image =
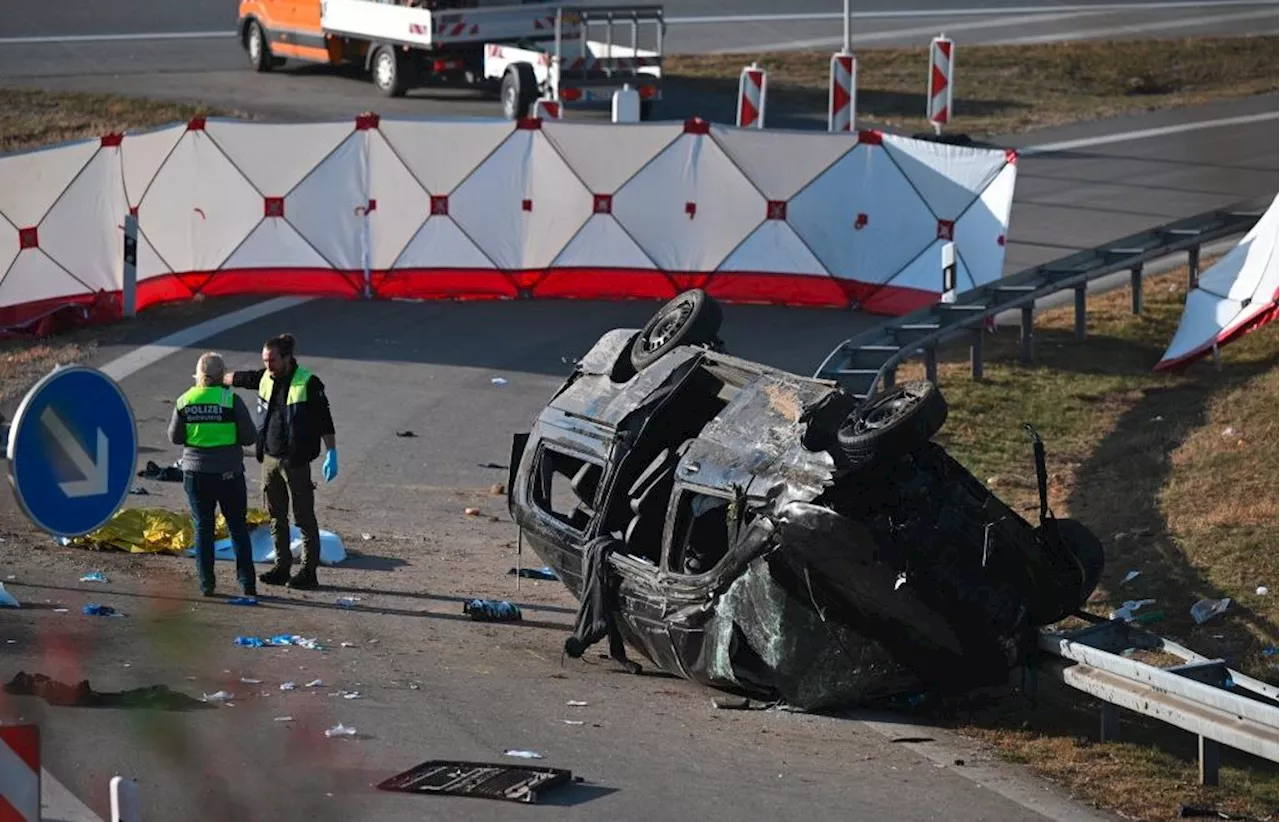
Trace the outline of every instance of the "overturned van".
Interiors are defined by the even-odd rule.
[[[936,385],[925,382],[899,384],[861,404],[832,382],[803,377],[730,356],[717,339],[722,317],[715,300],[695,289],[683,293],[659,310],[643,329],[620,329],[603,334],[526,432],[514,436],[507,502],[524,540],[582,602],[577,628],[565,647],[575,657],[608,633],[614,657],[625,663],[628,644],[662,670],[730,692],[815,709],[912,688],[959,690],[1003,682],[1034,646],[1035,631],[1077,611],[1095,588],[1103,567],[1102,545],[1080,522],[1054,518],[1045,503],[1043,446],[1031,432],[1041,489],[1040,523],[1032,527],[931,439],[945,421],[948,408]]]

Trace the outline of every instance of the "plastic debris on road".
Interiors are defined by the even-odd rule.
[[[5,589],[2,583],[0,583],[0,607],[21,608],[19,601]]]
[[[522,614],[518,606],[504,600],[469,599],[463,603],[463,613],[476,621],[492,621],[501,622],[518,621],[522,620]]]
[[[541,759],[544,757],[539,753],[534,751],[520,750],[504,750],[504,755],[513,757],[529,759]]]
[[[243,596],[231,599],[227,602],[232,605],[243,606],[254,606],[258,605],[258,601],[256,597],[251,597]]]
[[[323,683],[321,679],[316,679],[307,683],[306,687],[311,688],[316,688],[323,687]]]
[[[528,578],[544,580],[557,580],[555,573],[550,567],[544,566],[541,568],[525,568],[517,569],[513,567],[508,571],[508,575],[517,575],[523,578]]]
[[[1121,584],[1126,584],[1132,581],[1138,577],[1141,572],[1137,570],[1133,570],[1128,572],[1121,582]]]
[[[233,694],[224,690],[220,690],[212,694],[204,694],[202,699],[206,702],[222,703],[227,702],[235,698]]]
[[[1213,618],[1226,612],[1230,607],[1232,600],[1228,598],[1213,600],[1205,598],[1198,601],[1189,611],[1197,624],[1202,624]]]
[[[295,646],[313,650],[324,650],[324,646],[314,639],[305,638],[297,635],[279,634],[266,639],[254,636],[236,636],[235,644],[246,647],[285,646]]]
[[[570,700],[566,702],[566,706],[573,707],[585,707],[589,705],[589,703],[585,701]]]
[[[241,683],[248,684],[261,684],[263,680],[257,679],[241,677],[240,681]]]
[[[1258,586],[1255,591],[1256,595],[1261,596],[1265,596],[1268,592],[1268,588],[1265,586]]]
[[[491,380],[491,384],[498,386],[503,386],[508,384],[508,382],[505,378],[499,377],[493,377]]]
[[[273,721],[278,722],[288,722],[293,721],[294,718],[291,716],[278,716],[280,717],[275,717]]]
[[[353,727],[348,727],[340,723],[339,724],[325,731],[325,736],[330,738],[339,737],[355,737],[358,731]]]
[[[84,575],[80,578],[79,582],[88,582],[107,583],[108,580],[104,573],[99,571],[95,571]]]
[[[123,617],[125,615],[118,612],[110,606],[91,603],[83,606],[82,613],[87,616]]]
[[[360,597],[352,597],[349,596],[345,597],[341,597],[337,599],[337,604],[342,607],[347,608],[352,608],[356,607],[356,603],[360,600]]]
[[[292,682],[285,682],[280,685],[279,688],[282,691],[291,691],[296,689],[296,683]]]

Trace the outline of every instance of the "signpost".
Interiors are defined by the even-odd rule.
[[[46,375],[24,397],[11,424],[7,452],[10,480],[21,508],[37,526],[57,537],[81,537],[106,523],[124,503],[132,483],[136,462],[138,441],[135,418],[125,394],[115,382],[100,371],[84,366],[63,366]]]

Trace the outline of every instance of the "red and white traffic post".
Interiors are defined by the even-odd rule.
[[[954,43],[943,34],[931,41],[929,78],[927,88],[927,118],[933,126],[936,134],[940,135],[944,126],[950,123],[952,114],[954,75]]]
[[[845,51],[833,54],[830,66],[830,80],[828,128],[832,132],[851,132],[855,130],[856,110],[856,84],[857,58],[851,53]]]
[[[535,101],[533,116],[538,119],[545,120],[558,120],[562,119],[562,104],[560,100],[547,97],[542,97]]]
[[[736,123],[738,127],[763,129],[764,125],[767,88],[767,72],[753,62],[750,66],[744,68],[740,77]]]
[[[0,727],[0,820],[7,822],[41,822],[41,774],[40,731],[37,725],[13,725]]]

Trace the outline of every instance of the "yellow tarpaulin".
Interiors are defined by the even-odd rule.
[[[194,547],[194,524],[190,514],[154,508],[126,508],[117,512],[107,524],[87,535],[69,540],[68,546],[98,550],[121,550],[133,553],[182,553]],[[252,529],[269,521],[266,512],[258,509],[250,508],[247,515],[248,526]],[[215,526],[215,540],[229,537],[224,517],[218,513]]]

